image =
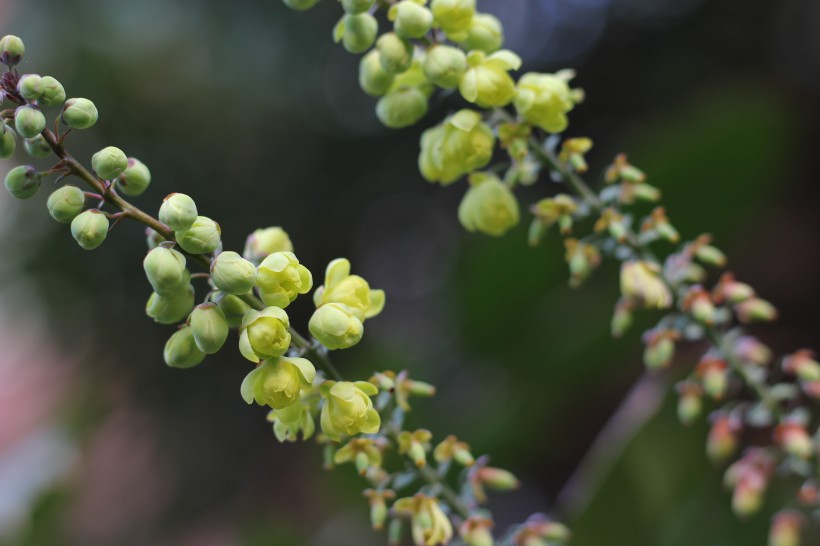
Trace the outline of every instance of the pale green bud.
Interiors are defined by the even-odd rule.
[[[254,286],[256,279],[256,268],[253,263],[241,257],[238,253],[231,251],[227,251],[219,254],[211,263],[211,279],[218,289],[230,294],[244,294],[250,291]]]
[[[316,373],[314,365],[304,358],[293,358],[282,357],[275,359],[267,360],[247,375],[241,386],[241,393],[244,400],[249,404],[255,402],[260,405],[266,405],[274,409],[280,410],[293,405],[301,400],[301,393],[303,389],[308,389],[312,386]]]
[[[71,98],[65,102],[61,116],[63,123],[74,129],[86,129],[91,127],[97,122],[98,116],[98,112],[96,107],[92,101],[84,98]]]
[[[37,107],[29,105],[24,105],[17,108],[15,112],[15,128],[18,134],[24,138],[31,138],[39,134],[45,129],[46,123],[45,117]]]
[[[287,314],[283,309],[276,307],[268,307],[262,311],[251,310],[246,313],[240,327],[240,335],[239,348],[242,355],[252,362],[258,362],[262,360],[281,356],[289,349],[291,338],[289,330],[289,319]]]
[[[85,205],[85,194],[81,189],[75,186],[67,185],[52,192],[47,201],[47,207],[50,214],[55,220],[61,223],[69,223],[82,212]]]
[[[32,138],[24,140],[24,148],[31,157],[42,158],[50,156],[52,152],[52,150],[45,138],[40,134],[39,134]]]
[[[28,101],[37,101],[43,93],[44,87],[41,76],[34,74],[26,74],[21,76],[18,82],[17,89],[19,94]]]
[[[191,368],[201,363],[205,357],[205,353],[199,350],[196,344],[191,327],[185,326],[172,335],[167,342],[164,349],[164,360],[168,366],[176,368]]]
[[[494,236],[500,236],[519,223],[519,206],[517,200],[507,185],[501,182],[497,177],[488,175],[475,175],[471,180],[471,185],[461,202],[458,211],[459,220],[466,230],[473,232],[477,231]]]
[[[429,49],[423,63],[423,69],[425,77],[434,84],[442,88],[451,89],[458,87],[460,81],[467,68],[466,56],[464,52],[457,48],[445,45],[438,45]]]
[[[321,415],[321,425],[323,433],[330,439],[338,441],[342,435],[355,436],[359,434],[374,434],[379,431],[381,424],[380,416],[373,406],[370,397],[378,394],[378,389],[372,384],[365,382],[331,382],[324,383],[322,390],[322,395],[325,399]]]
[[[527,73],[522,77],[518,83],[515,105],[517,111],[524,119],[551,133],[559,133],[564,131],[568,124],[567,113],[573,109],[576,101],[575,96],[569,86],[567,73],[563,74],[549,74]]]
[[[318,0],[283,0],[283,3],[290,8],[299,11],[304,11],[310,9],[318,3]]]
[[[468,68],[461,80],[459,90],[462,96],[468,101],[485,108],[505,106],[511,102],[516,95],[516,89],[514,81],[508,72],[520,68],[522,60],[516,54],[508,50],[500,50],[488,56],[481,51],[472,51],[467,57]]]
[[[105,180],[111,180],[117,178],[128,166],[128,159],[124,152],[118,148],[113,146],[109,146],[94,154],[91,161],[92,167],[98,176]]]
[[[445,33],[450,40],[457,41],[461,40],[466,37],[476,10],[476,0],[432,0],[431,9],[434,16],[435,22]]]
[[[376,48],[379,54],[379,60],[383,69],[390,74],[399,74],[406,71],[412,66],[414,46],[408,41],[403,39],[393,32],[383,34],[377,41]]]
[[[318,308],[313,314],[309,322],[309,329],[314,338],[331,350],[350,348],[360,342],[364,332],[363,322],[352,314],[346,305],[334,303],[328,303]]]
[[[495,142],[495,137],[491,128],[483,122],[481,114],[472,110],[464,109],[449,117],[441,124],[424,132],[421,138],[421,150],[419,158],[419,166],[422,176],[430,182],[438,182],[444,185],[453,183],[464,175],[486,166],[492,158]]]
[[[229,326],[225,316],[220,307],[214,303],[207,303],[196,306],[190,316],[188,322],[190,324],[197,348],[206,354],[213,354],[219,351],[227,339],[229,331]]]
[[[341,0],[342,6],[346,13],[354,15],[366,12],[375,4],[375,0]]]
[[[239,328],[245,314],[252,309],[250,305],[235,295],[222,293],[220,292],[215,298],[218,304],[223,311],[230,328]]]
[[[96,209],[90,209],[81,213],[74,218],[71,223],[71,231],[72,235],[80,246],[86,250],[92,250],[98,247],[103,243],[107,236],[109,227],[109,221],[105,214]]]
[[[467,50],[480,50],[488,54],[495,52],[502,47],[504,40],[503,28],[501,22],[494,16],[490,14],[476,14],[472,19],[467,36],[460,44]]]
[[[20,62],[25,51],[25,47],[23,42],[19,37],[12,35],[5,35],[0,41],[0,62],[10,67],[17,65]]]
[[[26,165],[16,167],[12,169],[7,173],[4,183],[7,190],[11,195],[19,199],[27,199],[35,195],[41,184],[41,178],[38,172],[33,166]]]
[[[41,79],[43,86],[42,94],[39,99],[39,104],[46,107],[61,104],[66,100],[66,94],[64,88],[60,82],[51,76],[45,76]]]
[[[0,159],[5,159],[11,157],[14,153],[16,149],[16,140],[14,131],[5,122],[0,122]]]
[[[142,194],[148,187],[151,181],[151,175],[148,167],[136,158],[128,158],[126,168],[119,176],[116,180],[116,186],[118,190],[127,195],[132,196],[137,196]]]
[[[245,247],[243,253],[244,258],[256,263],[260,262],[269,255],[275,252],[293,252],[293,245],[286,231],[279,226],[255,230],[252,234],[247,237]]]
[[[387,127],[397,129],[413,125],[426,115],[428,108],[428,101],[426,95],[417,87],[403,87],[390,92],[379,100],[376,106],[376,114],[380,121]]]
[[[259,266],[256,281],[261,298],[265,304],[282,308],[286,308],[300,294],[307,294],[313,286],[313,280],[310,272],[305,266],[301,265],[295,255],[291,252],[276,252],[266,257]]]
[[[172,324],[177,323],[186,318],[191,312],[194,306],[195,292],[193,286],[188,285],[187,288],[183,288],[173,294],[165,296],[160,295],[155,292],[150,296],[146,306],[146,314],[158,323],[165,324]]]
[[[183,250],[192,254],[203,254],[212,252],[218,248],[221,244],[221,230],[219,224],[209,218],[202,216],[198,216],[190,228],[183,231],[175,231],[176,240]]]
[[[345,49],[351,53],[362,53],[371,47],[375,41],[378,34],[378,23],[375,17],[369,13],[360,13],[362,14],[351,15],[347,14],[339,21],[334,30],[334,38],[337,43],[341,41]]]
[[[394,22],[394,28],[397,35],[406,39],[418,39],[423,37],[431,30],[433,23],[433,15],[430,10],[414,0],[403,0],[391,7],[388,13],[389,19]]]
[[[394,80],[394,76],[383,68],[380,61],[380,53],[374,49],[362,57],[359,67],[359,83],[364,92],[372,96],[383,96],[391,87]]]
[[[198,213],[196,205],[193,199],[185,194],[177,193],[173,193],[164,198],[159,213],[159,219],[171,229],[175,231],[183,231],[191,228],[198,217]]]
[[[164,296],[173,296],[186,287],[189,282],[189,275],[186,268],[186,257],[177,250],[163,246],[159,246],[148,252],[143,262],[143,267],[149,282],[157,293]]]

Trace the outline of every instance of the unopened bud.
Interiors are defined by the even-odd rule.
[[[61,104],[66,100],[66,94],[61,82],[50,76],[45,76],[41,78],[43,88],[42,93],[39,99],[39,104],[46,107]]]
[[[189,285],[187,288],[182,288],[178,292],[165,296],[161,296],[155,292],[150,296],[146,305],[146,314],[160,324],[174,324],[179,322],[188,316],[191,312],[194,306],[194,299],[195,295],[193,287]]]
[[[379,100],[376,106],[376,113],[378,118],[386,127],[396,129],[407,127],[413,125],[426,115],[428,108],[428,99],[423,91],[417,87],[403,86],[389,92]]]
[[[43,93],[44,87],[42,79],[38,74],[26,74],[21,76],[18,82],[17,89],[19,94],[28,101],[37,101]]]
[[[734,454],[738,447],[737,429],[738,425],[729,415],[721,413],[716,415],[713,419],[712,425],[709,432],[706,449],[708,457],[715,463],[721,463],[725,461]]]
[[[337,42],[341,41],[345,49],[351,53],[362,53],[371,47],[375,41],[378,33],[378,23],[375,17],[369,13],[362,13],[354,15],[345,15],[336,26],[335,33],[335,37]]]
[[[229,326],[225,317],[221,309],[215,303],[205,303],[197,306],[191,314],[189,322],[196,344],[200,351],[206,354],[213,354],[219,351],[226,341],[229,331]]]
[[[801,529],[805,522],[804,516],[799,512],[792,510],[784,510],[779,512],[773,517],[769,533],[768,546],[800,546],[801,542]]]
[[[616,305],[611,322],[611,333],[613,337],[618,338],[622,336],[630,327],[633,321],[632,305],[627,301],[623,299],[619,299]]]
[[[147,166],[135,158],[127,158],[127,168],[120,174],[116,180],[117,189],[123,193],[130,196],[137,196],[142,194],[148,187],[151,181],[151,173]]]
[[[28,199],[35,195],[41,184],[41,178],[38,172],[33,166],[27,165],[15,167],[7,173],[4,182],[5,187],[10,194],[16,198],[21,199]]]
[[[182,231],[175,231],[176,240],[182,249],[192,254],[203,254],[210,253],[217,249],[221,244],[221,230],[219,224],[207,217],[203,216],[198,216],[190,228]]]
[[[369,11],[374,4],[376,0],[341,0],[342,6],[346,13],[353,15],[363,13]]]
[[[670,331],[649,331],[644,337],[646,345],[644,352],[644,363],[649,370],[658,370],[668,367],[671,363],[675,354],[675,341],[677,338],[677,333]]]
[[[445,45],[436,45],[428,50],[423,63],[423,71],[426,78],[432,83],[444,89],[453,89],[457,87],[467,67],[466,56],[464,52],[457,48]]]
[[[251,309],[250,305],[235,295],[219,293],[217,301],[225,316],[230,328],[239,328],[243,318],[247,311]]]
[[[78,215],[82,212],[85,204],[85,195],[83,191],[76,186],[66,185],[52,192],[47,201],[47,207],[50,214],[55,220],[61,223],[69,223]]]
[[[96,107],[92,101],[84,98],[71,98],[65,102],[61,116],[62,122],[72,129],[86,129],[91,127],[97,122],[98,116],[98,112]]]
[[[52,150],[45,138],[40,134],[39,134],[32,138],[24,140],[24,148],[31,157],[42,158],[50,156],[52,152]]]
[[[359,67],[359,83],[364,92],[372,96],[382,96],[388,92],[393,84],[394,80],[394,75],[386,71],[382,66],[380,59],[380,55],[377,50],[373,50],[362,57]]]
[[[735,306],[735,311],[739,319],[742,323],[765,322],[776,320],[778,313],[775,307],[770,303],[760,298],[754,297],[740,303]]]
[[[20,62],[25,51],[25,47],[23,42],[19,37],[12,35],[5,35],[0,41],[0,62],[10,67],[17,65]]]
[[[501,48],[504,42],[504,37],[503,28],[500,21],[495,16],[488,14],[476,14],[472,19],[467,36],[460,44],[466,51],[475,50],[480,50],[488,54],[492,53]]]
[[[14,154],[16,147],[16,140],[14,131],[4,122],[0,121],[0,159],[5,159],[10,157]]]
[[[186,288],[189,282],[189,275],[186,268],[186,259],[184,255],[176,250],[160,246],[148,252],[143,262],[143,267],[149,282],[157,294],[171,296]]]
[[[393,21],[396,34],[405,39],[418,39],[424,37],[432,27],[433,23],[433,14],[429,9],[414,0],[402,0],[389,9],[388,18]]]
[[[479,516],[472,516],[463,522],[459,529],[459,533],[463,541],[469,546],[494,546],[495,543],[491,531],[493,524],[492,520]]]
[[[677,409],[678,418],[685,427],[690,425],[701,415],[703,406],[702,399],[702,389],[696,382],[680,382],[676,387],[679,394]]]
[[[258,263],[271,254],[278,252],[293,252],[294,248],[292,243],[286,231],[279,227],[268,227],[270,228],[258,229],[248,236],[243,253],[243,257],[251,262]]]
[[[810,459],[814,451],[814,447],[813,442],[806,429],[802,424],[790,421],[782,422],[775,430],[774,435],[775,441],[782,447],[785,452],[795,457],[802,459]]]
[[[244,294],[250,291],[253,287],[256,280],[256,267],[249,261],[241,257],[238,253],[231,251],[227,251],[219,254],[213,261],[211,265],[211,278],[217,288],[230,294]]]
[[[17,108],[15,112],[15,128],[18,134],[24,138],[32,138],[41,133],[45,128],[46,124],[46,120],[44,115],[37,107],[29,105],[24,105]]]
[[[795,353],[784,358],[782,365],[784,371],[793,375],[804,381],[816,381],[820,380],[820,364],[815,360],[813,351],[804,349],[795,352]]]
[[[118,148],[113,146],[109,146],[94,154],[91,161],[92,167],[98,176],[105,180],[113,180],[122,174],[128,166],[128,159],[124,152]]]
[[[390,74],[399,74],[408,70],[412,64],[413,58],[413,45],[408,41],[403,39],[394,33],[385,33],[377,41],[376,48],[379,54],[379,60],[383,69]]]
[[[699,363],[696,369],[696,374],[700,379],[704,390],[707,395],[716,400],[722,399],[725,395],[728,387],[729,369],[728,363],[723,360],[709,358],[705,358]]]
[[[201,363],[205,357],[205,353],[199,350],[196,344],[191,327],[185,326],[173,334],[166,343],[164,350],[164,360],[168,366],[176,368],[191,368]]]
[[[107,236],[109,227],[109,222],[105,214],[96,209],[90,209],[81,213],[74,218],[71,223],[71,233],[79,245],[86,250],[92,250],[98,247],[103,243]]]
[[[486,486],[496,490],[503,491],[517,489],[520,485],[519,480],[510,472],[499,468],[489,467],[483,467],[477,470],[478,479]]]
[[[186,194],[178,193],[173,193],[165,197],[159,211],[159,219],[171,229],[175,231],[183,231],[191,228],[198,216],[197,208],[193,199]]]

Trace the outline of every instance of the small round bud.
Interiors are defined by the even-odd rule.
[[[149,282],[157,293],[164,296],[172,296],[187,286],[190,282],[186,267],[186,257],[178,251],[164,246],[159,246],[148,252],[143,262],[143,267]]]
[[[24,140],[24,148],[31,157],[42,158],[50,156],[53,151],[46,140],[42,135],[39,134],[34,137]]]
[[[69,223],[82,212],[85,205],[85,196],[83,191],[76,186],[66,185],[52,192],[47,201],[47,207],[50,214],[57,222],[64,223]]]
[[[147,188],[151,181],[151,174],[147,166],[135,158],[127,158],[127,167],[119,176],[116,180],[117,189],[123,193],[130,196],[137,196],[142,194]]]
[[[171,229],[175,231],[183,231],[191,228],[198,216],[197,208],[193,199],[185,194],[177,193],[173,193],[164,198],[159,213],[159,219]]]
[[[0,122],[0,159],[5,159],[11,157],[14,153],[16,149],[16,140],[14,131],[9,126],[2,122]]]
[[[40,98],[44,90],[43,82],[41,76],[34,74],[26,74],[21,76],[18,82],[17,89],[19,94],[28,101],[35,101]]]
[[[39,134],[45,129],[46,123],[45,117],[40,110],[36,107],[28,105],[24,105],[17,108],[15,112],[15,127],[18,133],[24,138],[31,138]]]
[[[64,124],[74,129],[86,129],[91,127],[97,122],[98,116],[98,112],[96,107],[92,101],[82,98],[71,98],[66,101],[62,111],[61,118]]]
[[[426,115],[428,108],[428,101],[426,95],[417,87],[403,87],[392,91],[380,99],[376,106],[376,114],[380,121],[387,127],[397,129],[413,125]]]
[[[346,13],[353,15],[363,13],[368,11],[374,4],[376,0],[341,0],[342,6]]]
[[[444,45],[438,45],[429,49],[423,64],[423,69],[425,77],[432,83],[444,89],[453,89],[458,87],[460,80],[467,68],[466,54],[458,48]]]
[[[471,186],[465,195],[458,209],[458,218],[467,231],[477,231],[494,236],[500,236],[519,223],[519,204],[507,185],[494,176],[482,175],[474,175],[471,180]]]
[[[381,96],[388,92],[394,81],[394,76],[383,68],[380,61],[380,55],[377,50],[373,50],[362,57],[359,67],[359,83],[364,92],[372,96]]]
[[[4,183],[6,188],[11,195],[19,199],[27,199],[35,195],[41,184],[41,179],[37,170],[33,166],[27,165],[16,167],[10,170],[6,176]]]
[[[253,263],[241,257],[238,253],[231,251],[227,251],[219,254],[213,261],[211,265],[211,279],[218,289],[231,294],[244,294],[250,291],[254,286],[256,279],[256,268]]]
[[[379,53],[379,60],[384,70],[391,74],[399,74],[405,72],[411,67],[413,59],[413,45],[408,41],[401,38],[395,33],[385,33],[377,41],[376,48]]]
[[[269,255],[278,252],[293,252],[294,248],[287,232],[280,227],[268,227],[270,228],[258,229],[248,236],[243,253],[244,258],[256,263],[260,262]]]
[[[310,9],[318,3],[318,0],[283,0],[283,3],[290,8],[299,11],[304,11]]]
[[[205,353],[199,350],[196,345],[191,327],[186,326],[174,333],[166,343],[164,350],[164,360],[168,366],[176,368],[191,368],[201,363],[205,357]]]
[[[61,82],[50,76],[45,76],[41,78],[43,89],[42,94],[39,99],[39,104],[42,106],[52,106],[62,104],[66,99],[66,94]]]
[[[0,41],[0,62],[10,67],[17,65],[20,62],[25,51],[25,47],[23,42],[19,37],[11,35],[5,35]]]
[[[71,223],[71,231],[72,235],[80,246],[86,250],[92,250],[98,247],[103,243],[107,236],[109,227],[109,220],[102,212],[96,209],[90,209],[81,213],[74,218]]]
[[[363,322],[349,312],[347,306],[342,304],[328,303],[318,308],[313,314],[309,322],[309,329],[314,338],[330,350],[351,348],[361,341],[364,331]]]
[[[229,331],[229,325],[221,309],[215,303],[206,303],[197,306],[191,314],[189,322],[197,347],[206,354],[213,354],[219,351],[226,341]]]
[[[194,254],[203,254],[210,253],[217,249],[221,244],[221,230],[219,224],[207,217],[203,216],[198,216],[190,228],[186,230],[179,231],[175,231],[175,235],[178,243],[185,251]]]
[[[94,154],[91,161],[93,170],[104,180],[111,180],[117,178],[128,166],[128,161],[127,157],[123,151],[113,146],[109,146]]]
[[[349,53],[362,53],[371,47],[375,41],[378,34],[378,23],[375,17],[367,12],[355,15],[347,15],[343,18],[341,23],[343,27],[339,32],[341,36],[341,40],[344,47]]]
[[[421,150],[418,163],[422,176],[430,182],[439,182],[444,185],[453,183],[464,175],[484,167],[491,161],[495,144],[495,139],[492,128],[482,121],[482,115],[475,111],[464,109],[447,118],[443,123],[424,132],[421,138]]]
[[[431,30],[433,23],[433,13],[427,8],[413,0],[402,0],[391,8],[389,12],[390,19],[394,21],[394,27],[396,34],[405,39],[418,39],[423,37]]]
[[[490,14],[476,14],[472,19],[466,39],[459,43],[466,50],[481,50],[488,54],[495,52],[502,47],[504,40],[503,28],[500,21],[494,16]]]
[[[193,286],[189,285],[186,287],[171,295],[161,296],[155,292],[150,296],[146,305],[146,314],[160,324],[174,324],[186,318],[191,312],[194,306],[194,302],[195,292]]]
[[[245,314],[251,309],[250,305],[237,296],[220,292],[215,299],[222,310],[228,322],[230,328],[239,328]]]
[[[466,37],[475,13],[476,5],[476,0],[432,0],[431,4],[431,8],[436,23],[447,36],[450,40],[459,41]]]

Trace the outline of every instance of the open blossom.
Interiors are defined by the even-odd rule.
[[[361,433],[374,434],[378,432],[381,425],[381,420],[379,414],[375,409],[370,396],[378,395],[378,389],[370,383],[364,382],[339,382],[327,381],[321,388],[322,395],[325,400],[321,414],[321,424],[322,430],[327,437],[338,441],[342,435],[353,436]]]
[[[408,497],[397,500],[393,506],[397,513],[409,515],[411,519],[411,531],[416,546],[431,546],[447,544],[452,539],[453,529],[451,522],[441,509],[438,499],[422,494],[418,494],[413,497]]]

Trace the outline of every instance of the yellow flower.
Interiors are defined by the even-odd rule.
[[[457,41],[466,38],[476,9],[476,0],[432,0],[431,7],[435,23],[447,36],[450,40]]]
[[[250,310],[244,315],[240,329],[240,337],[239,348],[242,355],[253,363],[261,360],[278,357],[284,354],[289,347],[291,339],[289,331],[289,318],[283,309],[276,307],[268,307],[262,311]]]
[[[519,81],[515,98],[515,108],[524,119],[550,133],[559,133],[564,131],[568,124],[567,113],[572,110],[581,97],[580,92],[571,90],[567,81],[574,75],[569,70],[555,74],[526,73]]]
[[[519,223],[519,208],[517,200],[508,187],[495,176],[475,174],[471,179],[471,186],[463,198],[458,210],[458,216],[461,223],[468,231],[479,231],[489,235],[498,236],[502,235]]]
[[[332,350],[349,348],[359,343],[364,333],[363,322],[351,313],[351,308],[343,304],[329,303],[318,308],[311,317],[309,324],[309,329],[314,338],[327,348]]]
[[[313,281],[311,273],[305,266],[301,265],[295,255],[291,252],[275,252],[266,257],[258,267],[256,281],[262,301],[267,305],[285,308],[300,294],[306,294],[313,287]]]
[[[514,81],[508,72],[520,68],[521,60],[519,56],[508,50],[500,50],[488,56],[480,50],[473,50],[467,57],[468,68],[461,80],[459,87],[460,92],[466,100],[484,108],[499,107],[509,104],[516,95],[516,89]]]
[[[314,366],[307,360],[302,358],[293,358],[281,357],[276,359],[266,360],[247,375],[241,386],[241,393],[245,401],[249,404],[255,401],[258,405],[267,405],[276,410],[287,408],[299,401],[302,390],[311,386],[316,374]]]
[[[258,229],[248,236],[243,253],[243,257],[248,260],[253,262],[258,263],[271,254],[275,252],[293,252],[293,245],[288,234],[280,227],[270,227],[262,229]]]
[[[660,275],[660,268],[657,264],[644,261],[627,261],[622,265],[620,278],[621,292],[625,299],[643,307],[664,309],[669,307],[672,303],[672,295],[669,288]]]
[[[450,521],[441,509],[438,499],[420,493],[412,497],[408,497],[397,500],[392,507],[398,514],[405,514],[411,517],[411,527],[413,539],[417,546],[431,546],[447,544],[452,539],[453,529]]]
[[[328,381],[321,386],[321,394],[325,400],[321,415],[321,427],[324,435],[333,440],[340,441],[341,435],[354,436],[362,433],[369,434],[374,434],[378,432],[381,424],[380,416],[374,408],[370,396],[378,395],[378,389],[372,384],[365,382],[338,382]]]
[[[327,266],[324,285],[320,286],[314,294],[314,302],[318,308],[329,303],[335,303],[345,305],[349,313],[361,321],[378,315],[383,309],[385,302],[385,296],[384,291],[371,289],[367,281],[359,276],[350,274],[351,264],[347,259],[340,258],[334,260]]]
[[[441,124],[422,133],[419,161],[420,172],[426,180],[446,185],[454,182],[466,174],[486,166],[491,161],[495,143],[495,138],[491,128],[482,121],[481,114],[472,110],[464,109],[449,117]]]

